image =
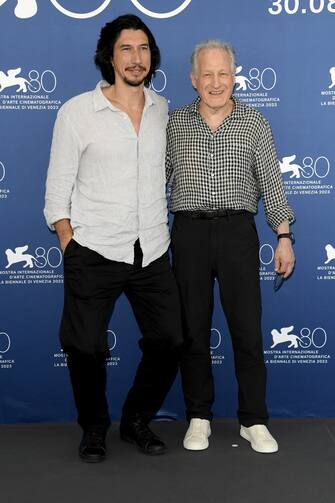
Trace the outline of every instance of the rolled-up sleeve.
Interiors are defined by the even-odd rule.
[[[263,202],[267,220],[270,226],[276,231],[279,225],[285,220],[288,220],[291,224],[295,218],[292,210],[288,203],[284,189],[283,182],[271,128],[268,122],[265,119],[255,155],[255,174],[260,192]]]
[[[57,116],[54,128],[46,185],[45,203],[44,214],[47,224],[51,230],[54,230],[54,223],[65,218],[71,219],[71,198],[78,170],[80,157],[82,150],[78,135],[65,112],[60,110]]]

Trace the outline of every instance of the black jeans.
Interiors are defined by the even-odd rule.
[[[133,265],[109,260],[97,253],[71,240],[65,251],[64,258],[64,308],[60,333],[62,347],[68,355],[68,364],[78,415],[78,422],[85,429],[100,427],[107,429],[110,421],[105,393],[106,387],[106,366],[105,361],[109,354],[107,335],[108,324],[117,298],[124,292],[131,305],[142,334],[139,344],[142,354],[133,385],[129,392],[123,407],[123,416],[130,420],[138,414],[148,421],[154,416],[161,406],[176,376],[182,341],[181,317],[178,290],[170,265],[167,253],[147,266],[142,268],[142,253],[138,241],[135,244],[135,260]]]
[[[197,417],[210,420],[212,416],[211,408],[214,400],[214,389],[211,363],[210,346],[211,324],[213,308],[213,290],[215,277],[219,282],[221,302],[228,324],[233,343],[236,376],[238,381],[239,397],[238,419],[246,427],[256,424],[266,424],[268,417],[265,401],[266,371],[263,356],[261,329],[261,303],[259,277],[259,243],[253,215],[245,213],[208,220],[184,216],[176,213],[172,231],[172,247],[173,267],[181,295],[184,329],[187,346],[182,359],[181,371],[187,418]]]

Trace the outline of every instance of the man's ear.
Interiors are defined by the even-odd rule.
[[[197,89],[197,81],[196,76],[192,73],[191,72],[190,77],[192,85],[195,90]]]

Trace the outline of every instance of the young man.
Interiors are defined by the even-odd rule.
[[[192,84],[200,96],[192,104],[177,110],[170,117],[167,130],[167,179],[172,181],[172,199],[171,208],[175,215],[172,233],[173,266],[181,294],[187,347],[182,362],[181,369],[187,419],[191,422],[184,440],[184,448],[192,450],[206,449],[209,444],[211,409],[214,399],[213,377],[211,367],[210,342],[214,278],[218,280],[222,305],[227,319],[232,339],[239,390],[239,404],[238,415],[241,426],[240,433],[256,451],[266,453],[277,451],[278,445],[266,427],[268,417],[265,400],[266,371],[263,356],[261,330],[261,305],[259,275],[259,243],[253,215],[257,210],[258,199],[262,197],[268,222],[277,233],[278,245],[275,255],[275,270],[287,277],[292,273],[294,259],[288,223],[293,221],[293,214],[287,203],[283,188],[280,170],[269,124],[258,111],[241,103],[232,96],[235,79],[235,59],[231,46],[216,39],[197,45],[192,56]]]
[[[167,105],[165,99],[145,88],[160,63],[160,54],[152,33],[138,17],[126,14],[107,24],[102,30],[98,43],[95,61],[104,79],[94,90],[72,98],[60,109],[55,125],[47,180],[45,214],[48,225],[56,230],[64,256],[64,308],[60,334],[62,346],[68,357],[68,365],[83,438],[79,447],[79,455],[86,462],[98,462],[105,458],[105,437],[110,421],[105,393],[106,383],[106,359],[109,355],[107,336],[108,323],[116,301],[123,291],[129,300],[142,333],[139,344],[143,353],[134,382],[123,407],[120,431],[122,439],[136,444],[144,453],[152,455],[164,453],[167,447],[147,426],[158,411],[175,378],[178,360],[178,349],[182,342],[180,311],[177,288],[170,266],[167,251],[169,244],[164,162],[166,141]]]

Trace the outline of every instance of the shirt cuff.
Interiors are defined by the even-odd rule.
[[[64,219],[71,219],[71,215],[69,210],[65,210],[61,212],[57,213],[50,213],[46,210],[44,210],[44,215],[48,226],[51,231],[55,231],[55,227],[54,224],[58,221]]]
[[[295,221],[295,217],[293,212],[291,208],[290,207],[287,207],[283,208],[277,208],[269,213],[267,216],[267,220],[272,229],[276,232],[279,226],[282,222],[286,220],[291,224]]]

